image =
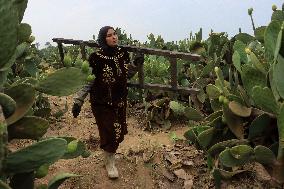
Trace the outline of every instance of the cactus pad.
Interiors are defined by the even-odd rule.
[[[219,154],[219,159],[222,164],[223,165],[227,167],[234,167],[244,165],[244,164],[249,162],[251,157],[249,156],[250,157],[245,157],[242,159],[238,159],[233,157],[231,153],[229,148],[227,149],[226,149]]]
[[[274,66],[273,71],[273,80],[275,83],[275,85],[280,96],[284,99],[284,82],[283,78],[284,68],[284,61],[283,57],[282,57],[278,59],[278,63]]]
[[[62,68],[56,71],[39,82],[38,86],[35,88],[41,92],[51,95],[58,96],[67,96],[76,92],[82,88],[84,86],[87,75],[82,73],[80,69],[71,67],[72,68]]]
[[[248,62],[247,55],[245,51],[246,46],[243,42],[239,41],[237,41],[234,43],[233,50],[234,48],[234,52],[238,52],[238,53],[240,57],[240,63],[246,63]]]
[[[203,119],[203,115],[195,109],[191,107],[186,107],[184,110],[184,114],[189,120],[200,121]]]
[[[180,115],[184,114],[185,106],[184,106],[180,103],[175,101],[171,101],[169,104],[170,109],[175,113],[175,114]]]
[[[48,121],[42,118],[33,116],[26,116],[28,117],[24,117],[18,121],[8,126],[8,134],[9,140],[14,139],[38,139],[42,137],[46,132],[49,127],[49,125]]]
[[[20,43],[28,41],[29,37],[30,36],[32,32],[31,27],[29,24],[25,23],[21,23],[19,26],[18,31],[18,35]]]
[[[244,139],[244,132],[243,121],[241,117],[239,117],[232,113],[227,105],[224,105],[223,108],[224,117],[228,126],[233,134],[239,139]]]
[[[214,99],[218,98],[221,94],[221,92],[215,85],[209,84],[208,86],[207,84],[206,91],[206,92],[210,99]]]
[[[4,92],[16,101],[16,111],[6,120],[8,125],[12,124],[19,120],[20,119],[29,111],[33,104],[35,100],[35,90],[31,85],[27,84],[19,84],[21,85],[14,86]]]
[[[252,155],[254,151],[253,152],[253,148],[247,145],[237,145],[239,146],[235,146],[231,148],[230,147],[230,152],[233,157],[237,159],[246,159]]]
[[[0,93],[0,104],[2,107],[5,118],[7,118],[13,114],[15,112],[16,108],[16,102],[9,96],[3,93]]]
[[[253,66],[248,65],[244,65],[242,68],[242,71],[241,76],[244,87],[248,93],[249,94],[251,95],[252,94],[252,90],[254,86],[258,86],[265,87],[266,85],[266,75],[257,69],[252,67]]]
[[[254,32],[254,34],[256,38],[259,42],[264,43],[264,34],[267,27],[266,26],[262,26],[257,28],[256,29]]]
[[[233,64],[238,71],[241,72],[241,59],[240,55],[238,51],[234,51],[232,58],[233,62]]]
[[[223,111],[221,110],[217,111],[216,111],[211,114],[205,118],[205,121],[211,122],[212,121],[218,117],[222,116],[223,115]]]
[[[215,128],[212,127],[200,133],[197,138],[198,138],[199,143],[202,148],[205,149],[209,146],[212,141],[214,137],[215,132]]]
[[[242,117],[249,117],[251,114],[251,110],[252,112],[251,108],[249,108],[238,103],[239,102],[232,101],[228,103],[230,104],[228,105],[230,110],[236,115]]]
[[[279,106],[275,99],[273,94],[270,88],[266,87],[263,88],[259,86],[254,86],[252,92],[252,97],[254,101],[256,106],[261,108],[262,110],[276,114],[279,112]]]
[[[18,39],[17,35],[18,19],[17,12],[13,5],[14,2],[9,0],[2,0],[0,3],[0,8],[1,6],[0,13],[0,26],[1,24],[0,31],[1,35],[0,36],[0,42],[1,40],[0,49],[0,55],[1,53],[0,60],[0,69],[6,65],[13,55],[16,48]]]
[[[275,10],[277,11],[273,11],[273,13],[271,17],[272,22],[273,20],[283,22],[284,20],[284,12],[280,10]]]
[[[228,147],[228,148],[238,145],[244,144],[248,144],[250,142],[247,140],[242,140],[234,139],[230,139],[232,140],[228,140],[214,144],[208,151],[207,150],[208,154],[209,154],[214,157],[214,156],[218,154],[224,150]]]
[[[274,163],[276,160],[276,158],[273,152],[268,148],[264,146],[259,146],[261,145],[254,147],[254,152],[256,161],[262,164],[266,164],[270,165]]]
[[[52,163],[56,161],[64,155],[67,145],[67,144],[66,140],[58,138],[53,138],[45,140],[44,140],[37,143],[31,145],[27,147],[11,153],[9,154],[8,155],[4,161],[5,171],[9,172],[10,173],[20,173],[29,172],[33,171],[42,165],[48,163]]]
[[[281,22],[277,21],[273,20],[275,21],[270,22],[270,23],[266,29],[265,31],[264,40],[265,49],[270,56],[274,57],[274,55],[276,47],[279,31],[281,30]]]
[[[248,138],[251,139],[255,138],[256,137],[262,137],[264,133],[269,126],[271,120],[269,116],[267,114],[263,114],[259,116],[252,121],[250,126],[249,127],[249,134]]]

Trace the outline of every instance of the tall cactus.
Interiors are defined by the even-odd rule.
[[[38,81],[34,78],[22,79],[15,82],[11,85],[7,83],[7,76],[15,62],[29,46],[27,42],[31,34],[31,26],[21,22],[27,5],[28,0],[0,0],[0,70],[0,188],[10,188],[7,184],[8,182],[13,189],[22,188],[32,189],[34,180],[34,172],[40,167],[45,164],[52,164],[57,160],[64,157],[65,153],[69,157],[71,153],[67,153],[67,141],[62,138],[53,138],[42,140],[15,152],[8,151],[8,141],[15,138],[22,139],[40,139],[46,132],[49,126],[48,121],[42,118],[34,116],[26,116],[35,102],[36,93],[43,92],[52,95],[62,96],[69,95],[75,92],[85,84],[88,73],[83,73],[81,69],[75,68],[63,68],[47,76],[42,80]],[[61,176],[57,178],[50,184],[50,188],[58,186],[67,178],[75,176],[70,174]],[[76,157],[80,155],[84,156],[88,155],[83,144],[79,142],[80,146],[76,152],[72,157]],[[28,184],[23,186],[20,178],[27,178]]]

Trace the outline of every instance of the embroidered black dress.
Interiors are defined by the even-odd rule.
[[[113,153],[116,152],[120,142],[122,142],[127,131],[126,117],[127,95],[127,78],[128,66],[130,65],[129,54],[128,52],[117,46],[112,53],[108,53],[104,52],[101,48],[97,51],[91,54],[89,58],[89,62],[91,67],[92,67],[93,73],[96,77],[90,89],[90,101],[93,113],[95,117],[98,126],[100,138],[100,147],[106,151]]]

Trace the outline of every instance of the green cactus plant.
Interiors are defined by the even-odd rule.
[[[264,113],[255,118],[251,123],[249,127],[249,134],[248,139],[252,140],[253,139],[257,137],[262,137],[267,128],[268,128],[271,121],[271,120],[270,116]]]
[[[67,149],[67,144],[66,140],[58,138],[52,138],[50,139],[46,139],[27,147],[28,148],[21,149],[15,152],[10,153],[4,160],[4,170],[9,173],[21,173],[26,172],[33,171],[37,168],[46,163],[52,163],[61,158],[65,153],[66,147]]]
[[[199,145],[204,149],[205,149],[209,146],[213,139],[216,132],[216,129],[212,127],[200,133],[197,137],[198,141],[199,141]]]
[[[275,85],[278,92],[281,98],[284,99],[284,82],[282,78],[282,74],[284,70],[284,58],[280,55],[279,54],[278,63],[274,65],[273,70],[273,79],[272,81],[274,85]]]
[[[238,116],[243,117],[249,117],[251,115],[252,109],[242,105],[237,102],[233,101],[230,101],[228,105],[228,106],[232,113],[233,113]]]
[[[244,126],[243,124],[244,122],[241,117],[238,116],[231,112],[231,111],[228,106],[229,105],[224,105],[223,108],[224,117],[229,128],[234,135],[239,139],[244,139]]]
[[[191,107],[185,107],[184,112],[185,117],[189,118],[188,119],[188,120],[199,121],[203,120],[203,116],[200,112],[195,109]]]
[[[208,151],[207,151],[209,155],[211,155],[213,157],[215,156],[227,148],[230,148],[237,145],[244,145],[249,143],[249,141],[245,139],[241,140],[235,139],[231,139],[229,140],[228,140],[217,143],[210,147]]]
[[[259,42],[264,43],[264,35],[266,34],[264,34],[267,27],[268,26],[261,26],[257,28],[256,29],[254,32],[255,37]]]
[[[9,96],[3,93],[0,93],[0,103],[3,109],[3,111],[5,118],[8,118],[9,117],[15,112],[16,108],[16,102]]]
[[[273,165],[275,163],[276,159],[276,158],[273,152],[268,148],[264,146],[259,145],[254,148],[254,152],[256,161],[262,164],[267,165]]]
[[[41,80],[36,88],[37,90],[46,94],[57,96],[66,96],[74,93],[83,87],[85,83],[85,79],[87,78],[87,75],[82,73],[80,69],[74,68],[70,67],[72,68],[62,68],[53,73],[42,80]],[[70,79],[72,78],[77,78],[75,79]]]
[[[14,113],[9,117],[8,117],[6,121],[8,125],[9,125],[14,123],[20,119],[29,111],[33,104],[35,100],[35,95],[36,91],[35,90],[31,85],[27,84],[19,84],[19,85],[12,87],[6,91],[5,90],[5,94],[9,95],[16,103],[16,109]]]
[[[262,72],[257,69],[252,67],[253,66],[247,65],[245,65],[242,67],[242,71],[241,76],[244,87],[249,95],[253,94],[252,93],[252,90],[254,86],[258,86],[265,87],[266,85],[266,75],[262,73]]]
[[[250,159],[252,157],[248,155],[252,152],[250,151],[244,151],[248,153],[249,154],[246,154],[240,158],[235,158],[232,154],[229,148],[227,149],[226,149],[219,154],[219,159],[222,165],[224,165],[226,167],[234,167],[244,165],[246,163],[250,162]],[[249,147],[248,145],[247,147]]]
[[[42,118],[34,116],[27,116],[25,117],[24,117],[18,121],[8,126],[8,136],[9,140],[16,139],[32,139],[36,140],[41,138],[47,131],[48,127],[49,129],[49,125],[48,121]]]
[[[265,111],[270,112],[276,114],[279,112],[279,106],[275,99],[273,94],[270,88],[266,87],[263,88],[259,86],[254,86],[252,92],[252,97],[255,103],[255,105],[259,107]]]
[[[214,99],[219,97],[221,95],[221,91],[214,85],[211,84],[207,85],[206,90],[206,92],[210,99]]]

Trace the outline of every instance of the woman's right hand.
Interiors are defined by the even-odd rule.
[[[81,106],[79,104],[75,103],[74,102],[72,109],[72,113],[74,118],[77,118],[80,113],[81,109]]]

